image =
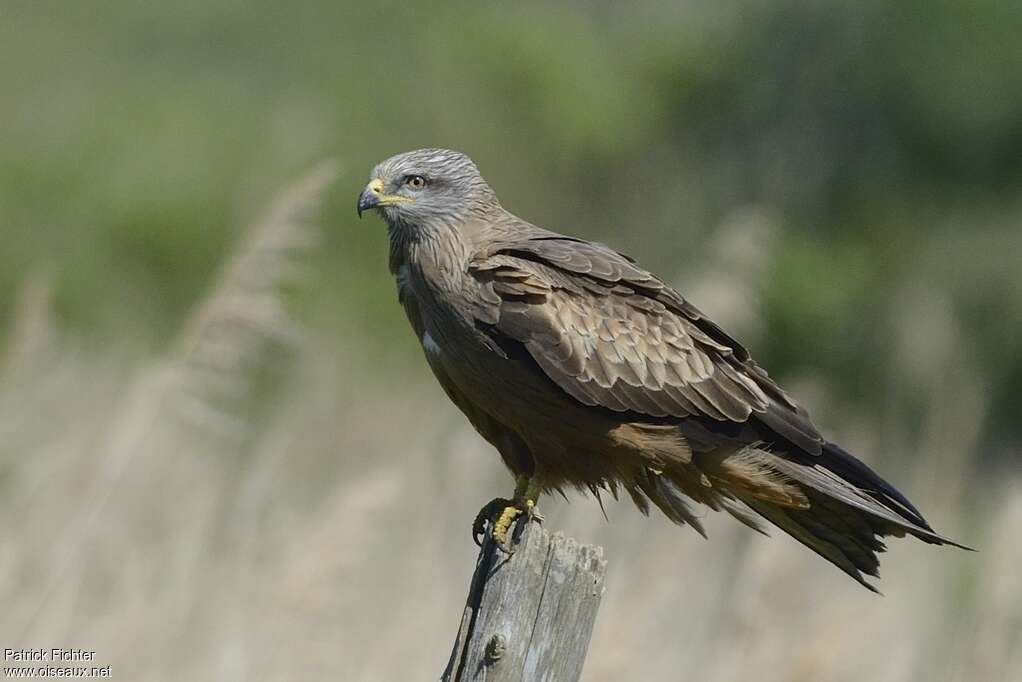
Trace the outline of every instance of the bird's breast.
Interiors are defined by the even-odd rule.
[[[443,352],[440,346],[430,333],[428,331],[423,334],[421,340],[421,344],[428,358],[432,361],[438,361],[442,358]]]
[[[396,272],[399,296],[430,366],[440,382],[454,389],[473,403],[488,403],[493,397],[495,379],[506,375],[519,378],[522,373],[493,344],[475,324],[470,309],[477,294],[475,281],[467,278],[454,282],[439,282],[436,269],[424,268],[420,262],[410,261]],[[515,380],[507,380],[507,384],[516,386]]]
[[[466,362],[466,354],[471,355],[475,345],[471,337],[476,333],[470,326],[464,315],[460,313],[450,296],[438,291],[419,269],[404,264],[396,274],[398,295],[428,360],[435,366],[445,359],[451,362]]]

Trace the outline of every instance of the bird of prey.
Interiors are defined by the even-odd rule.
[[[688,502],[727,512],[761,533],[760,517],[783,530],[873,591],[863,575],[878,576],[878,552],[884,551],[883,537],[911,535],[931,544],[957,544],[937,534],[907,498],[855,457],[820,434],[807,413],[753,361],[746,349],[660,278],[609,247],[540,228],[506,211],[469,157],[446,149],[422,149],[393,156],[376,166],[357,204],[358,215],[375,208],[389,227],[389,269],[396,278],[399,299],[439,384],[483,438],[492,444],[517,480],[514,495],[484,507],[473,533],[489,532],[498,545],[507,548],[509,527],[519,515],[533,516],[538,495],[571,487],[598,495],[627,493],[644,514],[654,505],[675,523],[704,531]]]

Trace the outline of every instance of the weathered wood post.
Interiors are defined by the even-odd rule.
[[[536,522],[517,525],[513,555],[500,552],[488,535],[481,548],[455,644],[441,682],[524,682],[538,681],[571,682],[580,678],[588,644],[602,596],[606,566],[602,548],[581,544],[558,533],[552,535]]]

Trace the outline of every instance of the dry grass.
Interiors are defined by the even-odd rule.
[[[496,456],[474,435],[425,374],[370,383],[359,365],[359,345],[340,348],[323,334],[297,335],[275,291],[292,273],[291,251],[311,243],[306,217],[332,172],[321,169],[284,196],[245,241],[170,356],[145,366],[124,367],[116,353],[96,358],[62,346],[47,321],[44,275],[29,283],[0,381],[0,604],[0,643],[14,647],[76,646],[96,650],[100,663],[113,665],[114,678],[132,680],[433,679],[444,666],[475,555],[467,527],[478,505],[511,485]],[[783,536],[764,539],[726,518],[707,518],[709,541],[657,518],[647,520],[625,504],[608,504],[609,524],[592,501],[545,501],[548,525],[606,546],[611,570],[585,673],[588,680],[951,680],[1012,680],[1022,671],[1022,544],[1022,478],[972,482],[985,496],[941,495],[945,481],[920,474],[908,490],[921,497],[938,528],[983,549],[979,555],[897,541],[883,564],[885,598],[871,595]],[[960,437],[935,453],[943,462],[952,448],[973,448],[983,410],[941,403],[933,405],[933,426],[914,448],[937,448],[946,430]],[[283,340],[297,350],[287,384],[258,420],[243,418],[254,378]],[[843,436],[868,453],[872,438],[853,431]],[[743,257],[724,244],[720,258]]]

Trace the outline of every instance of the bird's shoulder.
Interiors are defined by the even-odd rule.
[[[525,235],[494,240],[474,255],[469,264],[469,270],[478,280],[493,284],[492,292],[519,298],[528,292],[534,296],[560,292],[576,296],[581,304],[597,305],[613,300],[623,300],[640,312],[684,326],[684,331],[700,343],[744,362],[751,357],[744,346],[710,319],[661,278],[638,264],[635,259],[604,244],[567,236],[530,226]],[[488,300],[497,304],[497,299],[491,295]]]

